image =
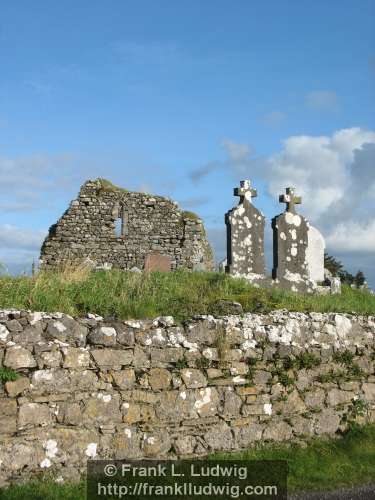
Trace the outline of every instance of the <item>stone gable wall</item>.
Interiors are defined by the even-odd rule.
[[[59,479],[76,477],[84,471],[88,458],[161,458],[196,457],[220,450],[241,450],[261,441],[303,440],[316,435],[332,435],[346,427],[348,420],[356,418],[361,422],[375,421],[375,384],[374,361],[375,318],[335,314],[307,314],[278,311],[265,315],[251,314],[218,318],[198,316],[179,326],[169,317],[136,321],[106,321],[95,315],[77,320],[63,314],[30,313],[26,311],[0,311],[0,366],[19,372],[20,379],[0,384],[0,485],[48,472]]]
[[[55,225],[51,226],[49,234],[43,244],[41,252],[41,267],[45,269],[55,268],[67,264],[88,260],[98,266],[109,265],[117,268],[128,269],[135,267],[143,270],[146,256],[151,253],[158,253],[169,256],[172,269],[184,268],[200,270],[205,269],[209,270],[213,267],[212,250],[206,238],[203,222],[192,214],[179,209],[177,203],[165,198],[144,193],[128,192],[124,190],[103,190],[100,180],[86,182],[82,187],[77,200],[73,201],[68,209]],[[124,234],[116,237],[115,222],[122,214],[124,218]]]

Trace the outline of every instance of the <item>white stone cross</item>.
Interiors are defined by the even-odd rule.
[[[251,183],[250,180],[242,180],[244,181],[240,181],[240,187],[238,188],[234,188],[234,196],[239,196],[240,198],[240,203],[242,203],[244,199],[245,199],[251,203],[253,197],[257,197],[257,190],[251,187]]]

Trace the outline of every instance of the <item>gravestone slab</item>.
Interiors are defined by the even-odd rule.
[[[169,256],[156,253],[151,253],[146,256],[144,269],[146,273],[147,272],[157,271],[164,272],[171,272],[171,260]]]
[[[295,197],[294,188],[286,188],[286,194],[280,196],[279,201],[287,204],[286,211],[272,219],[273,237],[274,244],[273,251],[274,258],[273,277],[278,285],[283,288],[298,292],[312,292],[313,283],[309,278],[309,274],[307,258],[308,238],[309,224],[305,218],[296,213],[295,205],[302,202],[301,197]]]
[[[324,267],[324,261],[325,241],[322,235],[318,229],[310,225],[308,232],[308,240],[307,255],[306,255],[308,267],[309,278],[316,282],[323,282],[325,278]]]
[[[252,205],[252,198],[257,196],[257,191],[251,188],[250,180],[245,180],[240,182],[240,187],[234,189],[234,195],[241,197],[238,206],[229,211],[225,215],[225,221],[227,229],[227,259],[226,272],[237,277],[242,277],[252,281],[264,278],[265,270],[264,247],[264,227],[265,219],[262,213]]]

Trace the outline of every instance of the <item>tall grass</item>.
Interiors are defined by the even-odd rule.
[[[121,319],[151,317],[162,315],[174,315],[179,321],[194,314],[218,313],[216,303],[220,298],[240,302],[245,312],[266,312],[276,309],[285,308],[292,311],[343,312],[355,312],[361,314],[375,314],[375,297],[368,294],[344,286],[342,295],[328,296],[312,296],[291,293],[275,289],[263,289],[257,288],[240,279],[235,279],[222,273],[189,272],[181,270],[171,273],[137,273],[118,270],[92,272],[87,267],[66,268],[58,272],[40,272],[34,277],[16,277],[4,276],[0,277],[0,308],[27,309],[50,312],[61,311],[76,317],[89,312]]]

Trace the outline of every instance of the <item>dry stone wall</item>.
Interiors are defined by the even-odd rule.
[[[154,320],[106,321],[94,314],[78,320],[63,314],[30,313],[26,311],[0,311],[0,364],[3,381],[0,385],[0,484],[27,479],[37,474],[51,473],[58,481],[75,478],[84,471],[88,459],[112,458],[120,459],[197,457],[221,450],[241,450],[259,442],[301,440],[317,435],[331,435],[346,428],[348,421],[375,422],[375,389],[374,356],[375,318],[335,314],[307,314],[276,311],[267,315],[250,314],[223,317],[197,316],[182,325],[176,325],[172,317],[161,317]],[[20,375],[16,381],[5,381],[14,370]]]
[[[165,198],[144,193],[131,192],[115,187],[99,179],[92,181],[88,181],[82,186],[77,200],[72,201],[70,206],[57,223],[52,226],[41,250],[41,268],[52,269],[68,264],[86,262],[96,267],[114,267],[123,269],[144,268],[146,258],[153,253],[169,257],[171,269],[184,268],[195,270],[210,270],[213,266],[212,250],[206,237],[202,220],[190,212],[185,212],[179,209],[177,203]],[[121,225],[116,233],[116,223]]]

